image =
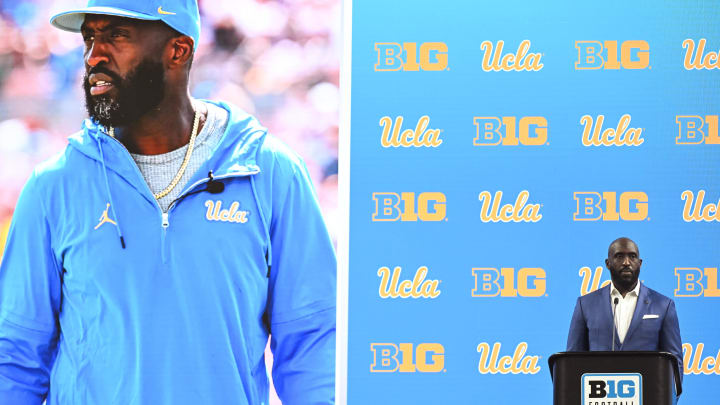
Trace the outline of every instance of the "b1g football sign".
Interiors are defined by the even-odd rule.
[[[587,373],[582,375],[581,380],[583,405],[642,405],[642,376],[637,373],[619,373],[609,374]]]

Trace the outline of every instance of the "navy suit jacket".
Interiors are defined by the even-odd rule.
[[[615,344],[615,350],[628,351],[662,351],[672,353],[677,359],[678,373],[681,382],[683,377],[682,348],[678,318],[673,300],[647,287],[641,283],[637,302],[631,323],[622,344],[620,344],[618,334],[614,332]],[[573,315],[569,331],[566,351],[612,351],[613,317],[610,297],[611,283],[605,287],[578,298]]]

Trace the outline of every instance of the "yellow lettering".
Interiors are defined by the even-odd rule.
[[[538,53],[530,53],[529,49],[532,43],[528,40],[524,40],[520,43],[516,52],[507,54],[503,56],[502,53],[504,46],[504,41],[500,40],[495,46],[493,52],[493,44],[489,41],[483,41],[481,44],[481,49],[484,53],[481,67],[485,72],[492,71],[540,71],[544,66],[541,61],[542,54]]]

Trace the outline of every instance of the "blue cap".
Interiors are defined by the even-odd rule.
[[[51,24],[60,29],[73,32],[79,32],[86,14],[109,15],[144,20],[161,21],[183,34],[192,37],[196,49],[200,33],[200,21],[197,0],[89,0],[86,8],[59,13],[51,18]]]

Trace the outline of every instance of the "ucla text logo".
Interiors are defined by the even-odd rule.
[[[698,41],[697,48],[693,39],[686,39],[683,41],[682,46],[686,51],[684,59],[684,67],[686,70],[701,69],[720,69],[720,61],[719,52],[708,52],[707,54],[703,55],[707,39],[703,38]]]
[[[707,115],[704,120],[701,116],[676,116],[676,122],[679,127],[679,132],[676,138],[676,144],[702,144],[703,142],[707,144],[720,144],[720,136],[718,132],[718,115]]]
[[[700,374],[709,375],[713,374],[720,375],[720,349],[715,356],[712,355],[702,359],[705,344],[701,343],[697,343],[695,351],[690,343],[682,343],[683,352],[684,374],[693,374],[698,375]]]
[[[518,195],[515,200],[514,204],[506,204],[501,207],[501,202],[503,195],[502,191],[496,191],[493,199],[489,191],[483,191],[479,193],[478,199],[481,203],[480,217],[482,222],[538,222],[543,218],[540,212],[541,204],[527,204],[530,195],[527,190],[523,190]]]
[[[540,297],[546,294],[546,274],[543,268],[521,268],[516,272],[514,268],[501,268],[500,272],[495,268],[473,268],[472,273],[474,280],[474,287],[471,293],[473,297],[494,297],[498,296],[503,297]]]
[[[398,344],[388,343],[371,343],[370,347],[373,354],[373,362],[370,368],[370,372],[419,372],[432,373],[444,371],[444,347],[438,343],[421,343],[414,349],[412,343],[402,343]]]
[[[538,363],[540,356],[525,356],[529,345],[525,342],[520,342],[512,355],[500,356],[501,342],[495,342],[491,351],[490,346],[487,342],[483,342],[477,345],[477,351],[480,355],[478,366],[479,374],[537,374],[540,370]]]
[[[377,274],[381,279],[379,290],[379,296],[382,298],[436,298],[441,292],[438,288],[440,280],[425,280],[429,269],[424,265],[418,268],[412,281],[408,280],[399,281],[402,270],[400,266],[396,266],[391,274],[389,267],[380,267]]]
[[[382,128],[381,145],[386,148],[391,147],[436,147],[442,144],[440,137],[441,129],[428,129],[430,118],[426,115],[419,119],[414,130],[410,128],[402,130],[402,126],[404,118],[401,116],[396,117],[394,124],[390,117],[386,116],[380,119],[380,125]]]
[[[677,297],[720,297],[720,291],[718,281],[718,269],[710,267],[702,270],[699,268],[675,268],[675,274],[677,278],[677,289],[675,289],[674,294]]]
[[[228,209],[222,209],[222,202],[219,200],[214,202],[208,199],[204,204],[207,208],[206,219],[210,221],[215,221],[237,223],[247,223],[249,211],[243,211],[239,210],[240,206],[239,202],[233,202]]]
[[[429,42],[420,44],[418,54],[418,44],[414,42],[406,42],[402,44],[390,42],[386,43],[375,43],[374,47],[378,57],[377,63],[374,65],[375,71],[417,71],[421,70],[426,71],[441,71],[446,69],[448,65],[448,48],[446,44],[442,42]]]
[[[608,40],[603,42],[597,41],[576,41],[575,46],[578,52],[578,58],[575,64],[575,70],[616,69],[644,69],[649,66],[650,50],[649,44],[645,41],[641,40],[632,40],[621,42]],[[620,49],[620,57],[618,60],[618,46]]]
[[[601,278],[603,270],[603,267],[601,266],[596,267],[594,273],[592,273],[590,267],[584,266],[586,267],[581,267],[578,274],[582,278],[580,292],[581,295],[585,295],[598,289],[610,284],[611,280],[606,280],[601,283]]]
[[[444,194],[440,192],[423,192],[418,194],[417,199],[414,192],[404,192],[400,193],[384,192],[377,192],[372,194],[375,202],[375,211],[372,217],[372,221],[423,221],[432,222],[444,220],[446,215],[446,198]]]
[[[587,373],[582,375],[582,396],[583,404],[607,404],[640,405],[642,398],[642,376],[637,373],[617,373],[609,374]]]
[[[700,222],[704,221],[709,222],[715,221],[720,222],[720,199],[715,203],[709,203],[704,206],[705,190],[698,190],[696,199],[692,191],[686,190],[681,193],[681,199],[685,201],[683,211],[683,220],[686,222]]]
[[[603,130],[603,126],[605,115],[598,115],[594,122],[590,115],[585,115],[581,117],[580,122],[584,127],[582,137],[582,144],[585,146],[640,146],[645,141],[642,137],[643,128],[633,128],[629,126],[631,118],[630,114],[624,114],[620,119],[616,128],[608,128]]]
[[[538,71],[542,69],[541,57],[541,53],[530,53],[529,49],[532,43],[528,40],[523,40],[518,47],[516,53],[509,53],[503,56],[502,53],[504,45],[504,41],[500,40],[495,47],[495,51],[493,53],[493,44],[489,41],[482,41],[481,48],[484,52],[482,63],[482,69],[487,72],[490,71]]]
[[[473,145],[478,146],[489,146],[502,145],[509,146],[524,145],[531,146],[546,145],[548,137],[548,125],[547,120],[543,117],[537,116],[535,117],[521,117],[518,124],[516,117],[474,117],[473,121],[476,128],[476,134],[473,140]],[[516,129],[519,125],[519,131]]]
[[[577,205],[577,209],[573,216],[574,221],[616,221],[620,220],[629,221],[640,221],[648,218],[648,196],[643,192],[635,191],[621,192],[618,202],[617,192],[575,192],[573,195]]]

